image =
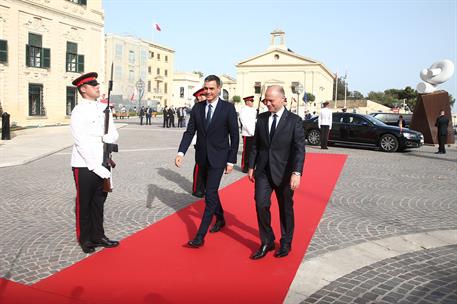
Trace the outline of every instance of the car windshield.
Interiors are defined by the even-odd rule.
[[[386,124],[378,119],[370,115],[365,115],[366,120],[367,119],[374,124],[380,126],[385,126]]]

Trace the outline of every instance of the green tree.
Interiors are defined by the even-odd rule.
[[[352,91],[351,94],[352,98],[356,100],[363,99],[364,99],[364,95],[361,92],[357,91]]]
[[[234,103],[239,103],[241,100],[240,96],[236,95],[234,95],[232,99]]]
[[[315,96],[311,93],[306,93],[307,97],[307,101],[310,102],[316,101],[315,100]]]

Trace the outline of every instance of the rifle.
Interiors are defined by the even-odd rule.
[[[116,164],[112,159],[111,154],[113,152],[118,152],[118,144],[104,143],[103,152],[103,166],[111,171],[110,168],[115,168]],[[104,135],[108,134],[109,129],[110,109],[110,95],[112,90],[113,82],[113,62],[111,68],[111,77],[109,81],[107,105],[104,111],[105,116],[104,125]],[[103,192],[112,192],[111,178],[107,178],[109,179],[104,179],[103,186]]]

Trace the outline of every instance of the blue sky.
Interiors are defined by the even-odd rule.
[[[207,74],[228,74],[236,78],[236,63],[265,51],[269,44],[271,31],[278,28],[285,30],[287,47],[299,54],[322,62],[332,71],[342,73],[347,69],[349,90],[359,90],[365,95],[370,91],[382,91],[391,88],[417,87],[420,69],[427,68],[436,61],[447,58],[457,64],[457,0],[411,1],[402,0],[382,1],[324,1],[282,1],[230,0],[216,1],[170,0],[164,1],[142,0],[103,0],[105,15],[105,31],[109,33],[129,34],[167,46],[175,50],[175,71],[201,71]],[[456,75],[441,87],[457,98],[457,77]],[[162,32],[155,31],[153,26],[156,22],[160,24]]]

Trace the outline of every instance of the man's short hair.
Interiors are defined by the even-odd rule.
[[[204,83],[205,82],[215,81],[218,87],[221,87],[221,81],[219,77],[215,75],[209,75],[204,79]]]
[[[283,87],[279,85],[270,85],[272,86],[268,86],[267,89],[267,90],[271,88],[273,89],[277,89],[277,90],[282,96],[283,97],[285,98],[285,92]]]

